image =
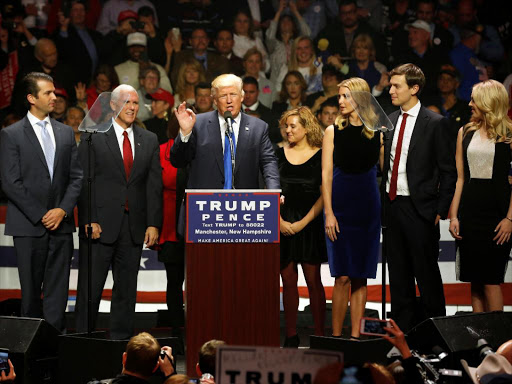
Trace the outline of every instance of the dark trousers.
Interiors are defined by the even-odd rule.
[[[110,316],[110,331],[112,339],[129,339],[133,334],[137,286],[137,279],[143,245],[134,243],[131,235],[129,226],[128,213],[125,213],[118,239],[113,244],[104,244],[97,240],[93,241],[92,252],[92,302],[94,323],[92,327],[94,330],[102,293],[110,266],[112,266],[113,284]],[[80,238],[80,252],[78,286],[76,310],[77,332],[86,332],[88,315],[87,290],[87,238]]]
[[[386,217],[387,225],[386,236],[388,265],[390,278],[391,304],[392,316],[402,330],[406,332],[424,319],[415,316],[415,305],[416,297],[415,280],[418,286],[425,318],[445,315],[445,302],[442,281],[438,264],[440,231],[439,227],[421,217],[414,206],[410,197],[399,196],[391,203],[386,195]]]
[[[21,315],[26,317],[43,318],[61,332],[65,327],[65,314],[68,298],[70,265],[73,253],[73,241],[72,234],[58,234],[47,232],[42,237],[14,237],[14,245],[17,257],[18,269],[22,295],[22,302]],[[41,307],[41,292],[43,296]]]

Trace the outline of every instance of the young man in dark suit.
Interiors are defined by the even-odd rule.
[[[448,120],[422,106],[417,97],[425,84],[425,77],[421,69],[412,64],[404,64],[392,70],[390,74],[390,92],[392,104],[401,109],[388,116],[396,128],[384,136],[384,160],[382,185],[383,207],[383,224],[387,226],[386,234],[387,254],[389,265],[392,314],[401,329],[407,331],[424,318],[445,315],[445,302],[442,281],[438,264],[439,248],[439,219],[446,218],[454,192],[457,175],[455,165],[455,151]],[[415,281],[419,288],[424,316],[418,317],[415,313]]]
[[[77,149],[72,128],[48,117],[55,107],[56,95],[52,77],[43,73],[31,72],[24,77],[21,84],[25,92],[25,101],[29,108],[26,117],[12,125],[0,130],[0,175],[3,189],[8,198],[8,205],[5,229],[5,234],[13,236],[18,265],[18,269],[22,294],[22,316],[28,317],[43,318],[60,331],[65,327],[64,316],[67,304],[70,266],[73,253],[73,241],[72,234],[75,230],[73,210],[81,190],[83,173],[78,159]],[[41,293],[43,294],[42,311],[41,310]]]
[[[188,188],[197,189],[259,189],[259,174],[261,169],[265,184],[268,189],[280,189],[279,175],[276,158],[268,134],[268,125],[261,120],[241,112],[242,101],[244,96],[242,79],[232,74],[218,76],[212,83],[212,94],[218,110],[196,115],[183,103],[178,107],[176,114],[180,127],[180,132],[171,148],[170,161],[175,167],[180,168],[190,165]],[[232,135],[235,151],[235,160],[234,177],[230,177],[231,169],[230,156],[226,150],[231,151],[229,141],[225,133],[227,128],[224,115],[228,111],[232,114],[234,135]]]
[[[92,202],[91,220],[93,245],[92,254],[92,287],[93,317],[96,318],[108,270],[112,265],[114,283],[112,295],[110,329],[112,339],[127,339],[132,336],[134,323],[137,286],[137,279],[143,244],[149,247],[157,243],[162,220],[162,177],[159,156],[159,145],[156,135],[134,124],[139,107],[139,99],[136,90],[128,85],[124,84],[119,86],[112,92],[110,105],[119,116],[97,127],[106,132],[92,136],[91,164],[92,190],[91,196]],[[80,258],[76,314],[78,332],[87,331],[87,261],[88,193],[87,183],[85,181],[79,201],[80,251]],[[89,134],[85,133],[82,137],[78,153],[88,179],[89,172],[88,165],[88,148],[87,139]]]

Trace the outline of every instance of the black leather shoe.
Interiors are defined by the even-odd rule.
[[[295,335],[290,337],[286,337],[285,342],[284,340],[283,348],[298,348],[300,344],[300,340],[298,335],[297,334]]]

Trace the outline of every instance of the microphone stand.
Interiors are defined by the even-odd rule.
[[[229,141],[230,147],[231,161],[232,175],[231,173],[232,181],[232,189],[236,189],[235,186],[235,177],[234,173],[235,167],[235,153],[234,144],[232,136],[233,130],[232,125],[230,121],[230,119],[226,119],[227,126],[226,133],[227,136]]]
[[[92,326],[94,321],[93,316],[92,293],[92,232],[93,234],[92,225],[92,184],[93,178],[91,177],[92,161],[91,150],[92,152],[92,140],[93,134],[97,133],[97,129],[86,129],[85,132],[89,134],[86,140],[88,144],[88,167],[87,174],[88,172],[87,185],[88,194],[87,203],[88,207],[87,220],[88,225],[86,233],[87,235],[87,314],[88,312],[87,321],[87,334],[91,336],[92,330]]]

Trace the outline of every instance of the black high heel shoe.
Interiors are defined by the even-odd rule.
[[[283,348],[298,348],[300,344],[300,340],[298,335],[297,334],[295,335],[290,337],[286,337],[283,346]]]

